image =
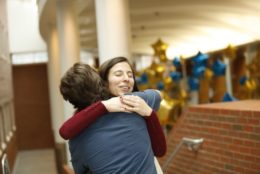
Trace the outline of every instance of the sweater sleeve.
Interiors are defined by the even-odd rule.
[[[161,157],[164,155],[165,155],[167,149],[166,140],[161,126],[158,119],[157,115],[155,111],[152,111],[151,115],[145,119],[146,121],[147,127],[151,142],[153,151],[155,156],[160,157]]]
[[[84,109],[79,112],[74,114],[74,116],[73,116],[63,123],[64,124],[60,127],[59,132],[60,136],[66,140],[73,138],[76,136],[93,123],[95,120],[108,112],[104,105],[99,101]]]

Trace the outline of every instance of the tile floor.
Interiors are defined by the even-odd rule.
[[[55,157],[54,150],[52,149],[45,149],[43,150],[37,150],[19,151],[19,152],[17,156],[14,168],[13,174],[57,174],[57,172],[55,162]]]

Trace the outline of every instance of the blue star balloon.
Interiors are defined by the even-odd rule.
[[[194,77],[199,78],[203,77],[204,76],[205,68],[206,70],[205,66],[197,66],[193,67],[192,73]]]
[[[191,76],[188,80],[189,87],[191,91],[194,91],[199,89],[199,83],[198,79],[192,77]]]
[[[223,97],[222,100],[223,102],[236,101],[237,101],[237,99],[228,93],[226,92]]]
[[[159,90],[163,90],[164,89],[164,85],[163,82],[158,82],[157,85],[157,89]]]
[[[210,57],[206,54],[204,54],[199,51],[197,55],[192,58],[192,61],[195,65],[199,66],[197,65],[201,65],[206,66],[207,59]]]
[[[214,73],[216,76],[220,76],[225,75],[226,65],[219,60],[218,58],[214,63],[212,67],[212,69]]]
[[[182,73],[178,72],[174,71],[176,72],[170,72],[170,76],[172,80],[176,82],[180,80],[181,78],[181,74]]]
[[[248,77],[246,76],[244,76],[240,78],[239,81],[240,85],[244,85],[248,79]]]
[[[148,75],[145,73],[144,72],[141,76],[141,79],[142,83],[147,83],[148,81]]]
[[[172,62],[175,67],[178,68],[181,66],[180,59],[179,57],[175,57]]]

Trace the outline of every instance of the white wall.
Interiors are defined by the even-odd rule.
[[[8,15],[9,41],[9,45],[10,53],[29,52],[46,51],[46,45],[39,33],[39,21],[37,7],[35,0],[8,0],[7,3]]]

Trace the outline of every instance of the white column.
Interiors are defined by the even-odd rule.
[[[195,105],[199,104],[199,95],[198,90],[195,90],[190,92],[190,96],[189,105]]]
[[[185,90],[186,92],[188,89],[187,82],[188,84],[187,71],[186,60],[182,58],[180,58],[180,60],[182,68],[182,73],[183,77],[180,83],[181,84],[181,88]]]
[[[230,63],[230,59],[226,57],[224,57],[224,62],[226,66],[225,78],[226,82],[227,92],[231,95],[233,95],[232,86],[232,81],[231,72]]]
[[[108,59],[119,56],[123,56],[131,59],[131,38],[130,29],[131,31],[130,22],[130,17],[128,4],[128,0],[95,0],[96,13],[97,27],[98,39],[99,59],[101,64]]]
[[[79,61],[80,52],[79,37],[79,32],[77,20],[76,16],[75,5],[74,1],[68,0],[57,0],[57,25],[59,42],[60,54],[61,72],[63,76],[64,72],[68,70],[74,63]]]
[[[59,91],[59,84],[61,76],[60,65],[60,57],[59,48],[58,35],[56,27],[53,24],[50,28],[47,42],[48,50],[48,59],[49,57],[48,66],[48,80],[49,90],[51,114],[52,124],[54,135],[55,141],[56,143],[61,142],[63,142],[63,140],[59,135],[59,128],[63,121],[64,121],[63,100],[63,99]]]
[[[78,24],[76,14],[74,1],[68,0],[57,0],[57,24],[59,43],[60,56],[61,72],[61,77],[75,62],[79,62],[80,58],[80,54],[79,33]],[[74,109],[71,104],[65,101],[63,101],[64,109],[64,114],[66,119],[72,116]]]
[[[59,53],[60,71],[61,75],[58,81],[59,81],[59,83],[61,78],[64,74],[74,63],[79,62],[80,58],[80,49],[79,32],[77,19],[76,14],[75,5],[75,1],[69,0],[57,0],[56,2],[57,11],[56,15],[57,19],[57,28],[58,32],[59,48]],[[62,122],[67,119],[71,117],[75,110],[71,104],[62,99],[63,114],[63,118]],[[72,158],[70,158],[70,154],[67,147],[66,149],[68,160]],[[69,160],[67,164],[70,164]],[[59,91],[60,97],[61,95]]]
[[[59,135],[58,130],[61,125],[67,118],[71,117],[74,111],[73,106],[69,103],[64,101],[61,94],[60,95],[59,86],[61,78],[64,74],[74,63],[79,61],[79,55],[80,55],[78,27],[73,1],[67,0],[57,0],[57,23],[50,24],[48,39],[47,38],[48,46],[48,58],[49,56],[48,68],[49,86],[51,106],[51,111],[53,128],[54,130],[55,142],[63,142],[63,139]]]

